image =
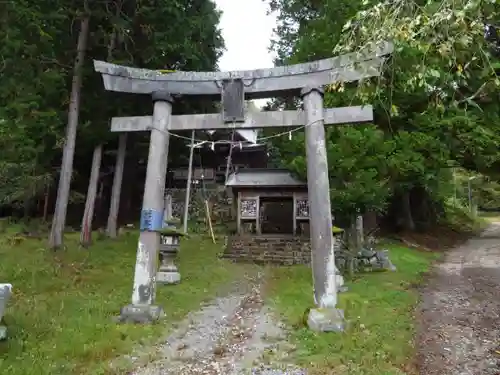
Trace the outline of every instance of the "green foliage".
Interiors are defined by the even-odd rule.
[[[497,129],[500,121],[498,62],[498,47],[484,36],[484,22],[494,23],[500,19],[500,7],[496,1],[432,1],[425,2],[397,0],[340,2],[331,0],[316,2],[296,0],[270,0],[271,9],[278,12],[277,40],[274,44],[278,64],[285,62],[301,62],[367,48],[384,41],[394,42],[395,50],[385,65],[381,76],[356,83],[338,83],[330,86],[325,96],[325,105],[330,107],[358,104],[373,104],[376,127],[358,125],[328,131],[327,142],[332,202],[335,210],[345,214],[369,210],[384,211],[388,208],[405,222],[405,227],[414,228],[413,215],[426,222],[436,221],[452,188],[449,168],[459,166],[493,176],[500,163],[500,134]],[[290,141],[277,140],[273,145],[285,165],[304,175],[305,159],[302,135]]]
[[[463,203],[463,202],[452,198],[445,201],[445,210],[446,214],[444,218],[444,221],[457,231],[464,232],[468,232],[473,234],[477,234],[487,226],[487,221],[475,214],[468,205]]]
[[[477,190],[473,193],[474,200],[480,210],[499,210],[500,206],[500,184],[495,181],[488,181],[475,188]]]
[[[186,0],[153,4],[147,0],[89,2],[89,9],[84,10],[84,2],[42,0],[35,2],[22,0],[2,2],[0,8],[0,148],[0,206],[16,204],[24,205],[40,196],[57,177],[65,135],[71,83],[79,26],[79,19],[84,11],[90,12],[90,32],[84,69],[80,119],[76,149],[74,178],[88,173],[86,161],[97,143],[104,142],[114,146],[117,137],[109,131],[109,118],[119,115],[142,115],[152,108],[150,99],[132,95],[122,96],[104,91],[101,77],[93,71],[92,59],[109,60],[117,63],[154,69],[213,70],[222,51],[223,43],[218,27],[219,15],[214,3],[208,0]],[[177,139],[171,142],[172,156],[179,158],[185,154],[184,142]],[[176,111],[197,111],[203,109],[203,103],[196,107],[181,100],[176,105]],[[134,140],[139,144],[146,135],[141,135]],[[138,147],[137,152],[146,152]]]
[[[384,181],[383,173],[387,170],[386,156],[391,151],[390,144],[384,143],[384,133],[372,126],[356,127],[329,128],[327,132],[328,158],[332,206],[337,214],[348,214],[359,211],[364,212],[369,209],[376,210],[383,210],[387,202],[390,192],[388,181]],[[281,154],[286,166],[304,178],[306,177],[306,164],[304,146],[304,133],[299,133],[290,141],[283,141],[279,145]]]

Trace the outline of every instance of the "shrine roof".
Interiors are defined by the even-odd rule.
[[[262,169],[244,168],[246,169],[241,169],[236,172],[231,173],[226,184],[227,187],[256,187],[261,188],[284,187],[300,187],[307,188],[307,183],[296,178],[293,173],[286,169]]]
[[[240,141],[249,142],[253,144],[257,143],[258,130],[256,129],[236,129],[237,139],[234,141]],[[220,131],[214,130],[208,130],[207,133],[208,133],[213,137],[217,137],[217,133],[221,132]]]

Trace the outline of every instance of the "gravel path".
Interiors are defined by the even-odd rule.
[[[428,285],[423,291],[423,298],[419,314],[420,320],[420,330],[418,344],[419,355],[418,362],[421,375],[500,375],[500,223],[494,223],[480,236],[453,250],[447,254],[445,261],[438,266]]]
[[[164,342],[157,348],[159,355],[157,360],[131,374],[136,375],[199,375],[203,374],[214,375],[241,375],[245,374],[266,375],[278,375],[282,374],[297,375],[305,373],[288,364],[287,353],[293,351],[293,347],[286,343],[286,334],[281,324],[275,321],[270,310],[264,306],[261,291],[263,278],[259,275],[256,279],[250,280],[246,283],[240,283],[227,296],[219,298],[197,312],[190,314]]]

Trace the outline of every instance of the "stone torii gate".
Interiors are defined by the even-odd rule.
[[[94,60],[95,71],[101,73],[106,90],[120,92],[152,95],[154,107],[152,116],[112,118],[112,131],[122,132],[151,130],[151,134],[144,195],[131,304],[121,309],[121,320],[141,322],[157,320],[162,314],[162,308],[155,305],[157,264],[159,243],[159,232],[163,223],[164,194],[169,144],[169,132],[185,130],[201,130],[305,126],[307,170],[310,216],[311,252],[315,302],[318,308],[312,309],[309,315],[309,324],[312,329],[327,331],[338,331],[343,329],[343,312],[337,309],[337,289],[335,277],[334,247],[324,124],[340,124],[372,121],[373,117],[372,106],[323,109],[323,85],[339,82],[347,82],[380,75],[385,58],[393,51],[392,43],[383,43],[372,49],[308,63],[259,70],[224,72],[177,72],[166,74],[151,70],[126,67]],[[173,95],[205,96],[222,100],[222,112],[213,114],[172,116]],[[300,94],[304,103],[304,111],[285,111],[245,113],[244,100],[257,99]]]

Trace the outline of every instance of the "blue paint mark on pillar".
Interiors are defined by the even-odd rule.
[[[141,211],[140,230],[143,231],[160,231],[163,227],[163,211],[159,211],[151,209],[145,209]]]

